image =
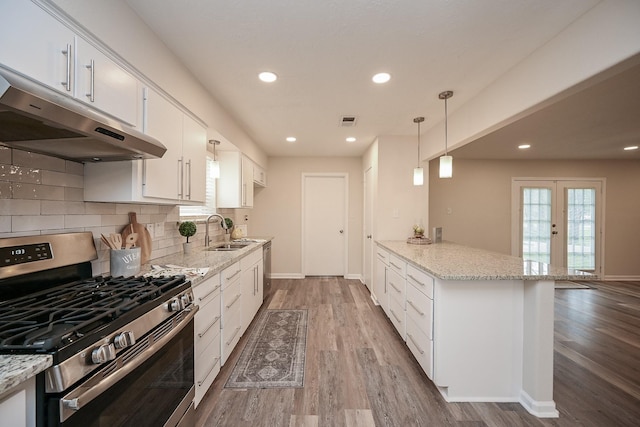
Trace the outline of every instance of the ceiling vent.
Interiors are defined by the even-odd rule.
[[[340,122],[340,126],[345,127],[352,127],[356,125],[357,118],[354,116],[342,116]]]

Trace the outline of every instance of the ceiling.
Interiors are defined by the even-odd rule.
[[[269,156],[360,156],[378,135],[415,135],[417,130],[412,118],[424,115],[423,131],[444,119],[444,106],[437,93],[451,89],[456,93],[449,101],[450,113],[548,41],[596,4],[599,0],[543,0],[531,1],[485,0],[459,2],[440,0],[258,0],[228,1],[194,0],[179,2],[164,1],[160,8],[156,0],[125,0]],[[523,127],[513,124],[468,146],[487,148],[460,153],[468,157],[504,152],[505,145],[525,136],[540,143],[569,138],[574,146],[588,137],[588,147],[597,146],[604,136],[609,140],[620,128],[619,119],[601,117],[606,123],[593,135],[587,130],[593,125],[592,112],[581,110],[574,112],[569,128],[561,117],[571,107],[603,109],[589,97],[589,102],[577,98],[537,113],[523,123]],[[371,82],[372,75],[383,70],[393,76],[387,84],[378,85]],[[274,71],[279,77],[275,83],[263,83],[256,78],[260,71]],[[341,127],[343,115],[357,116],[356,126]],[[531,150],[551,157],[554,144],[550,148]],[[612,99],[610,107],[618,111],[621,104]],[[637,109],[638,95],[628,101]],[[296,143],[285,142],[287,136],[296,136]],[[356,142],[344,142],[348,136],[356,137]]]

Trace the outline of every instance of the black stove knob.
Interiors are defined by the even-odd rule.
[[[116,357],[116,350],[113,344],[105,344],[95,348],[92,352],[91,357],[93,364],[99,364],[104,363],[108,361],[114,360]]]
[[[130,346],[136,343],[135,337],[132,331],[125,331],[120,333],[114,337],[114,344],[116,349],[122,349]]]

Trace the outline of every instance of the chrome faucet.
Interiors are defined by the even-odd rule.
[[[209,225],[212,218],[216,217],[220,219],[220,223],[222,228],[226,230],[228,229],[228,227],[225,221],[224,217],[219,214],[213,214],[209,216],[208,216],[205,222],[206,226],[205,241],[205,246],[209,246],[210,242]]]

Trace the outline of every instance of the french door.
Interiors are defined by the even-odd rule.
[[[530,260],[592,272],[601,273],[601,246],[602,188],[603,182],[599,180],[524,180],[514,179],[512,185],[513,204],[512,211],[512,253],[526,260]]]

